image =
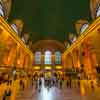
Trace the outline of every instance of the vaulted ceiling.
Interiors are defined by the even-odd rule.
[[[65,39],[67,39],[67,36],[69,32],[75,33],[75,30],[74,25],[75,21],[79,20],[80,19],[86,19],[90,21],[91,20],[90,18],[89,1],[90,0],[11,0],[13,1],[12,10],[10,15],[9,20],[10,21],[16,18],[21,18],[25,23],[24,30],[22,31],[29,33],[33,41],[34,42],[39,40],[48,39],[54,39],[59,41],[64,42]]]

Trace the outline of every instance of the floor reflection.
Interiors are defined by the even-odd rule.
[[[39,93],[38,88],[36,91],[34,87],[32,89],[32,87],[24,91],[21,95],[21,92],[20,95],[17,96],[16,100],[100,100],[100,95],[99,97],[100,92],[100,88],[98,88],[93,91],[89,89],[85,90],[87,89],[84,90],[88,91],[83,95],[81,92],[80,88],[73,88],[73,87],[71,88],[63,87],[63,89],[59,89],[59,88],[54,86],[48,89],[48,87],[45,87],[43,84]]]
[[[40,94],[39,92],[37,97],[39,98],[36,100],[62,100],[59,98],[63,97],[61,96],[61,92],[58,88],[54,87],[53,87],[49,89],[43,86],[41,89]]]

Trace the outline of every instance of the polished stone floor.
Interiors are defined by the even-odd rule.
[[[53,87],[48,90],[47,88],[43,87],[42,87],[40,92],[36,91],[35,91],[34,87],[32,88],[31,86],[30,88],[24,91],[25,92],[20,92],[17,96],[16,100],[100,100],[100,96],[99,95],[100,93],[98,93],[98,96],[96,92],[91,90],[91,92],[84,95],[81,94],[80,89],[76,88],[66,88],[60,89],[56,87]]]

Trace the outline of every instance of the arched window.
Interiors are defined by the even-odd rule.
[[[82,34],[89,26],[87,23],[85,24],[81,27],[80,33]]]
[[[50,51],[45,51],[45,58],[44,63],[47,64],[52,64],[52,57],[51,59],[52,55],[52,52]]]
[[[15,24],[12,24],[11,26],[14,31],[18,34],[18,30]]]
[[[65,48],[69,48],[70,46],[69,42],[68,44],[67,42],[65,45]]]
[[[72,41],[71,39],[71,43],[74,43],[76,40],[76,36],[73,36]]]
[[[23,36],[21,39],[25,44],[25,40]]]
[[[35,64],[41,64],[41,52],[37,51],[39,52],[35,52]]]
[[[4,18],[4,13],[3,8],[1,2],[0,3],[0,16],[3,16]]]
[[[98,5],[96,12],[96,17],[99,17],[100,15],[100,5]]]
[[[66,46],[66,48],[69,48],[70,46],[69,42]]]
[[[56,51],[55,54],[55,64],[61,64],[61,52],[60,51]]]

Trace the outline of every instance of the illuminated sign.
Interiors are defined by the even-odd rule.
[[[56,69],[62,69],[62,66],[56,66]]]
[[[35,71],[36,70],[40,70],[40,66],[34,66]]]
[[[46,71],[47,70],[51,70],[52,69],[51,66],[45,66]]]

